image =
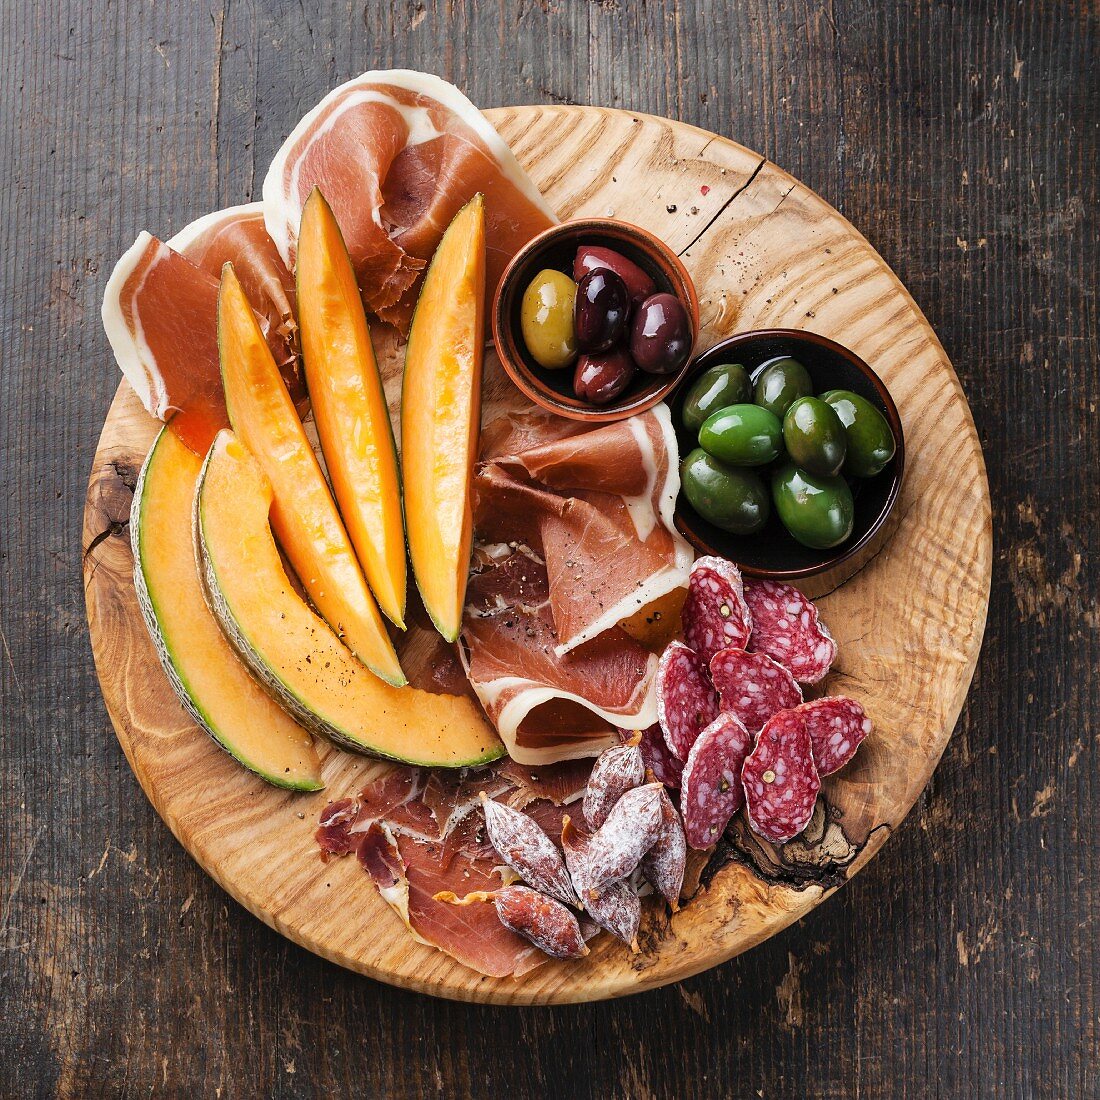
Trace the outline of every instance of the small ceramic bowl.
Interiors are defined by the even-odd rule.
[[[725,339],[695,359],[670,403],[682,457],[698,445],[697,439],[682,424],[681,409],[686,396],[698,374],[718,364],[743,364],[754,382],[761,369],[772,360],[790,355],[804,365],[812,379],[815,395],[835,388],[850,390],[864,397],[883,413],[895,437],[896,449],[893,459],[876,477],[850,480],[855,508],[853,534],[841,545],[823,551],[803,546],[789,534],[773,511],[764,530],[752,536],[740,536],[722,530],[698,515],[681,492],[675,514],[676,526],[698,551],[731,559],[748,575],[773,579],[794,580],[833,570],[858,555],[880,532],[897,500],[902,482],[905,453],[902,426],[898,411],[884,383],[866,363],[847,348],[823,336],[799,330],[754,330]]]
[[[549,267],[571,274],[576,250],[583,244],[607,247],[623,254],[653,277],[658,292],[672,292],[686,308],[692,327],[693,341],[699,340],[699,302],[690,276],[674,252],[656,236],[637,226],[612,219],[593,218],[568,221],[551,227],[531,240],[515,255],[501,277],[493,305],[492,326],[497,353],[509,377],[530,400],[547,411],[569,418],[599,423],[620,420],[648,409],[666,398],[690,369],[691,355],[676,373],[655,376],[639,370],[625,391],[613,402],[598,406],[580,400],[573,394],[573,368],[554,371],[541,367],[526,350],[521,331],[521,303],[525,289],[538,272]]]

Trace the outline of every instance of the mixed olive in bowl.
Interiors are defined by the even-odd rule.
[[[793,577],[808,576],[840,563],[865,546],[882,525],[899,492],[904,456],[901,422],[887,389],[866,363],[844,347],[816,334],[790,330],[769,330],[742,334],[720,343],[696,359],[671,404],[681,452],[681,492],[676,515],[677,526],[700,551],[727,555],[755,575]]]
[[[504,368],[523,393],[547,410],[575,419],[614,421],[646,410],[665,398],[687,370],[699,325],[697,297],[691,279],[674,253],[658,238],[639,227],[609,219],[582,219],[554,226],[528,243],[513,259],[500,281],[492,313],[494,340]]]

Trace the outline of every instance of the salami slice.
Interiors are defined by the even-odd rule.
[[[854,700],[841,696],[819,698],[797,707],[804,720],[810,738],[812,754],[819,776],[827,776],[837,771],[851,760],[863,739],[871,732],[872,725],[862,706]]]
[[[752,747],[752,737],[736,716],[724,712],[706,727],[694,744],[684,769],[681,796],[681,808],[687,842],[692,848],[702,850],[715,844],[744,800],[741,779],[742,766]]]
[[[730,648],[719,652],[712,659],[710,668],[714,685],[720,696],[722,713],[734,714],[751,733],[757,733],[773,715],[781,710],[795,707],[802,702],[802,692],[792,674],[765,654]]]
[[[818,610],[812,601],[796,588],[776,581],[750,581],[744,587],[745,598],[752,615],[752,631],[749,648],[766,654],[789,670],[801,684],[812,684],[821,682],[837,656],[837,646],[826,627],[820,622]]]
[[[680,788],[683,768],[683,763],[671,754],[659,723],[641,731],[641,739],[638,747],[645,765],[659,782],[672,789]]]
[[[761,836],[775,843],[784,843],[803,831],[811,818],[820,787],[820,780],[814,761],[806,722],[799,710],[784,710],[773,716],[761,731],[755,748],[745,761],[742,776],[747,814],[751,828]]]
[[[681,761],[685,761],[693,743],[703,728],[711,722],[718,713],[718,698],[708,676],[706,664],[692,649],[680,642],[672,642],[665,650],[659,661],[656,674],[656,693],[659,723],[670,752]]]
[[[709,556],[696,559],[689,577],[688,594],[683,607],[681,620],[686,644],[697,653],[706,665],[719,650],[732,647],[744,648],[748,643],[753,623],[740,571],[733,563],[719,557]]]

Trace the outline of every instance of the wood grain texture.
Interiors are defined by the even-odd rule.
[[[841,648],[841,658],[823,688],[859,698],[877,726],[853,766],[825,782],[820,821],[807,831],[808,842],[751,862],[751,848],[708,877],[707,888],[670,921],[650,909],[638,958],[606,936],[583,962],[548,962],[521,980],[485,978],[410,938],[353,859],[321,864],[310,836],[327,801],[354,794],[385,767],[324,746],[325,792],[293,796],[268,788],[214,748],[183,712],[158,664],[134,595],[128,532],[115,521],[132,500],[133,470],[141,466],[156,428],[124,382],[108,415],[93,464],[86,514],[84,572],[92,646],[107,705],[124,750],[152,803],[190,853],[234,897],[271,926],[322,956],[375,978],[434,995],[504,1004],[566,1003],[620,996],[682,979],[751,947],[805,914],[869,859],[904,816],[927,781],[950,735],[967,692],[984,632],[992,555],[988,490],[980,447],[958,380],[926,321],[894,275],[860,235],[815,194],[752,151],[702,130],[649,116],[592,107],[551,106],[498,109],[489,114],[536,184],[562,216],[610,213],[656,232],[682,256],[699,290],[703,346],[739,330],[778,326],[811,313],[818,331],[837,333],[881,374],[899,407],[907,441],[908,468],[898,505],[901,519],[894,537],[853,579],[823,597],[819,605]],[[483,421],[531,407],[489,355],[483,383]],[[403,360],[400,347],[382,342],[378,356],[395,423],[398,419]],[[951,466],[965,490],[941,478],[941,463]]]
[[[0,999],[9,1007],[0,1041],[0,1080],[22,1095],[366,1095],[787,1096],[1088,1096],[1097,1094],[1100,854],[1092,839],[1100,768],[1097,594],[1100,578],[1095,470],[1100,463],[1096,315],[1100,28],[1093,5],[1032,0],[1009,4],[807,2],[477,4],[130,3],[12,0],[0,7],[0,286],[0,517],[1,700]],[[793,928],[730,963],[681,984],[623,1001],[516,1013],[429,999],[361,979],[291,945],[230,901],[184,853],[137,788],[111,731],[92,666],[77,568],[84,496],[97,433],[118,382],[96,315],[106,271],[141,227],[169,234],[199,213],[255,195],[266,164],[291,125],[331,86],[366,68],[394,64],[433,69],[461,84],[478,103],[594,102],[678,117],[760,149],[840,209],[898,272],[944,341],[969,397],[989,467],[996,548],[989,626],[972,692],[940,767],[896,837],[855,881]]]

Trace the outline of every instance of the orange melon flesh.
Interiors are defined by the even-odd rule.
[[[219,294],[218,333],[222,378],[229,418],[237,435],[259,462],[274,489],[271,525],[314,606],[347,646],[370,670],[394,685],[406,682],[385,626],[369,590],[323,474],[270,351],[231,265],[225,264]]]
[[[460,210],[446,232],[431,262],[418,301],[406,349],[401,410],[402,466],[408,546],[415,579],[427,611],[443,637],[454,642],[460,629],[472,541],[471,479],[478,446],[485,296],[485,229],[483,197],[479,194]]]
[[[315,189],[305,204],[297,246],[297,303],[306,379],[324,457],[340,512],[373,594],[384,613],[402,629],[406,595],[406,550],[397,461],[390,415],[354,271],[336,219],[320,191]]]
[[[135,562],[135,583],[143,615],[170,680],[186,710],[212,738],[243,765],[275,785],[296,790],[312,791],[323,788],[319,761],[310,735],[263,690],[232,650],[205,601],[193,545],[191,512],[202,461],[170,429],[163,429],[156,440],[144,466],[135,495],[131,523]]]
[[[424,766],[461,767],[489,762],[503,754],[503,746],[471,698],[394,687],[373,676],[354,659],[331,630],[296,593],[283,568],[269,524],[273,490],[258,463],[230,431],[222,431],[214,442],[201,474],[195,511],[195,534],[208,600],[232,645],[269,690],[305,727],[351,749]]]

